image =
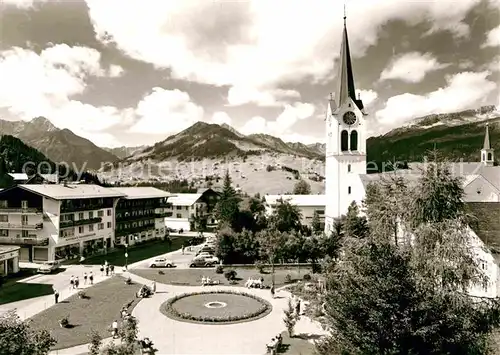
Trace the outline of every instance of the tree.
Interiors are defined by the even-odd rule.
[[[124,320],[122,326],[119,330],[119,336],[121,341],[119,345],[117,345],[112,342],[101,349],[98,353],[102,355],[135,355],[138,351],[138,322],[136,318],[131,316]],[[95,355],[92,351],[98,351],[102,346],[102,341],[99,335],[94,332],[91,335],[91,343],[89,346],[89,350],[91,351],[91,355]],[[153,348],[152,355],[156,352]]]
[[[289,298],[288,301],[287,308],[284,309],[284,316],[283,321],[286,328],[291,339],[294,335],[294,329],[297,322],[297,315],[291,298]]]
[[[483,286],[485,280],[470,243],[461,197],[463,193],[459,180],[453,177],[443,164],[436,162],[426,167],[420,178],[411,185],[395,176],[370,187],[365,202],[365,210],[368,217],[368,231],[363,239],[346,233],[338,263],[329,271],[325,310],[333,333],[318,346],[318,351],[323,354],[467,354],[486,354],[491,333],[500,326],[500,299],[481,299],[470,296],[467,292],[473,286]]]
[[[312,229],[315,234],[320,234],[322,231],[322,227],[319,215],[320,214],[316,211],[314,211],[313,218],[311,224]]]
[[[91,332],[91,340],[89,344],[89,354],[92,355],[99,355],[100,353],[100,348],[102,344],[102,338],[97,331],[93,330]]]
[[[258,233],[257,234],[257,238],[260,248],[260,255],[268,260],[271,265],[272,269],[272,283],[273,289],[275,284],[275,266],[274,268],[275,260],[277,255],[285,244],[288,236],[287,234],[278,230],[274,228],[268,228]]]
[[[309,184],[304,180],[301,179],[294,185],[293,194],[300,195],[307,195],[311,194],[311,188]]]
[[[235,227],[236,221],[238,217],[239,209],[239,205],[240,199],[232,186],[231,178],[227,170],[224,177],[223,188],[219,200],[217,204],[215,213],[216,217],[220,224],[226,224],[233,228]]]
[[[291,204],[288,200],[284,200],[281,198],[276,201],[276,205],[268,221],[271,226],[281,232],[300,231],[302,227],[301,222],[301,213],[298,207]]]
[[[367,235],[368,231],[368,224],[365,216],[360,216],[359,206],[353,201],[349,207],[347,213],[341,220],[342,226],[342,230],[346,235],[350,237],[363,238]]]
[[[21,321],[21,320],[14,311],[8,311],[0,315],[0,353],[5,354],[32,355],[45,355],[49,353],[51,347],[56,344],[56,340],[52,337],[48,331],[44,330],[37,330],[33,329],[28,321]]]
[[[219,259],[223,261],[224,264],[229,264],[233,263],[234,259],[235,249],[235,233],[228,225],[220,226],[219,232],[218,230],[215,248],[215,254]]]

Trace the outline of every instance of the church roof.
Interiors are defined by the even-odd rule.
[[[468,202],[466,204],[468,211],[475,219],[470,226],[487,247],[495,254],[500,254],[500,203],[496,202]]]
[[[486,126],[486,130],[484,142],[483,147],[483,149],[487,150],[491,149],[490,141],[489,136],[489,128],[487,123]]]
[[[356,97],[355,85],[349,44],[346,23],[346,17],[344,17],[344,26],[342,35],[341,50],[339,60],[339,70],[337,78],[338,82],[338,86],[335,95],[335,102],[330,102],[334,107],[338,107],[344,103],[350,98],[353,100],[361,111],[364,107],[362,101]]]

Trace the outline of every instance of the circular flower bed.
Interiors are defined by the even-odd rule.
[[[171,318],[178,320],[198,323],[219,324],[226,324],[254,320],[265,316],[271,312],[272,308],[271,304],[265,300],[252,294],[230,291],[210,291],[189,293],[178,295],[168,300],[162,305],[160,309],[162,313]]]

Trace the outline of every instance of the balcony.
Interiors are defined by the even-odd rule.
[[[116,218],[117,222],[134,221],[157,218],[155,213],[151,213],[149,214],[137,215],[133,216],[131,215],[127,216],[123,216],[119,217]]]
[[[81,220],[77,220],[73,221],[74,220],[61,221],[59,227],[62,228],[69,228],[77,226],[93,224],[99,223],[103,222],[101,217],[96,217],[94,218],[85,219]]]
[[[26,245],[43,246],[47,246],[49,243],[49,237],[34,237],[36,236],[26,238],[8,237],[4,237],[0,236],[0,244],[17,245]]]
[[[136,227],[132,227],[115,231],[115,236],[118,237],[126,235],[144,232],[150,230],[154,230],[156,225],[152,224],[150,225],[145,225]]]
[[[160,218],[171,217],[173,214],[173,212],[164,212],[162,213],[155,213],[155,218]]]
[[[11,213],[30,214],[42,214],[43,212],[42,208],[34,208],[36,207],[30,208],[26,208],[6,207],[0,207],[0,213]]]
[[[18,223],[0,222],[0,229],[9,229],[20,230],[18,229],[27,230],[38,230],[43,229],[43,223],[30,224],[26,223]]]
[[[104,209],[113,208],[113,205],[105,204],[89,204],[85,205],[65,206],[61,206],[60,212],[63,213],[68,213],[86,211],[90,211]]]

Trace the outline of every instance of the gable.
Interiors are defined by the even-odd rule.
[[[477,175],[476,178],[469,182],[464,188],[464,201],[469,202],[500,202],[500,191],[481,175]]]

